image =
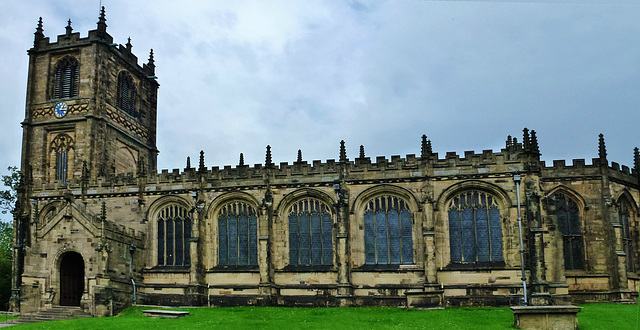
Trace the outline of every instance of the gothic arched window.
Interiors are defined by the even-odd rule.
[[[574,200],[564,193],[559,192],[552,195],[549,200],[550,210],[549,214],[557,216],[558,228],[563,237],[564,260],[565,268],[569,270],[579,269],[583,269],[584,265],[584,254],[583,239],[578,205]]]
[[[218,218],[219,258],[219,266],[258,266],[257,253],[257,214],[253,207],[244,202],[236,201],[224,205],[221,209]]]
[[[159,214],[157,224],[158,252],[157,256],[158,266],[190,266],[190,247],[189,240],[191,236],[191,229],[192,223],[190,214],[186,208],[178,205],[171,205],[162,209]]]
[[[117,93],[117,107],[121,110],[125,112],[133,117],[138,117],[138,113],[135,106],[136,100],[136,91],[134,83],[131,75],[125,72],[121,72],[118,76]]]
[[[365,264],[374,264],[381,265],[390,264],[394,265],[403,264],[413,264],[412,216],[407,204],[405,201],[395,196],[383,195],[372,199],[365,205],[364,220],[365,258]]]
[[[333,259],[332,234],[333,222],[329,207],[325,204],[316,199],[311,198],[307,198],[297,202],[291,206],[288,217],[289,223],[289,261],[290,265],[300,265],[304,266],[317,265],[333,265]]]
[[[479,191],[465,191],[452,198],[448,204],[451,263],[472,263],[503,262],[502,232],[500,211],[495,197],[487,193]]]
[[[618,207],[618,212],[619,222],[621,226],[622,246],[623,250],[627,257],[626,267],[628,272],[632,272],[635,271],[635,263],[632,233],[631,230],[631,220],[630,215],[631,213],[628,206],[626,202],[621,202]]]
[[[69,56],[64,58],[58,63],[55,74],[54,97],[55,99],[76,97],[78,94],[78,74],[79,68],[77,60],[74,58]]]
[[[55,180],[57,180],[61,183],[66,183],[68,170],[68,156],[69,152],[74,146],[74,141],[69,135],[65,134],[58,134],[53,140],[51,144],[51,150],[55,155]]]

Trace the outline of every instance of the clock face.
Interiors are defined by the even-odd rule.
[[[59,102],[54,108],[54,113],[55,117],[59,118],[63,118],[67,114],[68,110],[68,107],[66,103],[62,102]]]

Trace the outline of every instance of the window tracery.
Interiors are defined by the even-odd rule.
[[[503,262],[502,231],[500,210],[495,197],[485,192],[472,190],[463,192],[453,197],[448,204],[451,263],[472,263]]]
[[[550,214],[557,217],[558,228],[563,237],[563,245],[565,269],[572,270],[579,270],[584,268],[584,254],[583,237],[581,229],[581,224],[578,205],[573,199],[563,192],[557,192],[550,197],[550,203],[553,207],[550,208]]]
[[[68,170],[68,154],[70,150],[74,148],[74,142],[72,138],[67,134],[58,134],[53,140],[51,144],[50,148],[55,154],[55,179],[62,183],[66,183]]]
[[[633,245],[633,236],[631,230],[631,214],[629,206],[626,202],[620,202],[618,206],[618,215],[620,226],[621,224],[622,247],[627,257],[626,268],[628,272],[635,272],[635,253]]]
[[[225,204],[221,209],[218,218],[218,228],[219,266],[257,266],[257,214],[253,207],[246,203],[241,201],[236,201]]]
[[[327,205],[316,199],[312,198],[306,198],[293,204],[289,210],[289,261],[290,265],[299,265],[303,266],[320,265],[333,265],[332,231],[333,222],[330,209]]]
[[[160,210],[157,223],[158,252],[157,257],[157,262],[158,266],[186,266],[190,265],[190,248],[189,239],[191,236],[191,230],[192,222],[190,214],[186,208],[178,205],[171,205]]]
[[[365,206],[364,218],[365,258],[365,264],[387,265],[413,264],[412,216],[406,201],[398,197],[389,195],[383,195],[371,199]]]

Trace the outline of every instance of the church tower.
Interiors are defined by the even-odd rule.
[[[156,128],[158,84],[156,80],[153,50],[146,64],[138,65],[137,58],[132,52],[131,39],[124,45],[117,45],[106,31],[107,25],[103,6],[95,30],[90,30],[86,38],[81,38],[80,33],[74,32],[69,19],[65,34],[59,35],[54,43],[44,36],[42,19],[38,22],[33,47],[29,51],[29,67],[25,119],[23,123],[22,171],[34,185],[53,183],[64,186],[69,180],[86,179],[130,173],[155,173],[157,165]]]

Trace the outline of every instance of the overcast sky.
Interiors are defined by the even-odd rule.
[[[403,0],[347,1],[126,1],[103,0],[109,32],[117,43],[125,44],[129,36],[140,64],[147,61],[149,49],[154,49],[160,86],[158,104],[158,168],[183,168],[188,155],[196,165],[199,150],[205,150],[207,166],[236,165],[241,151],[247,164],[264,163],[265,145],[271,144],[274,162],[293,162],[300,148],[306,161],[338,158],[339,141],[345,139],[349,158],[356,158],[360,144],[365,146],[367,157],[420,154],[420,136],[426,133],[441,158],[448,151],[482,150],[503,148],[507,134],[521,138],[524,126],[537,131],[543,160],[583,158],[597,158],[598,133],[604,133],[610,161],[633,166],[633,148],[640,145],[640,0],[417,1]],[[0,12],[0,96],[2,116],[0,123],[0,171],[4,174],[7,166],[19,164],[28,62],[26,50],[31,48],[38,17],[43,16],[45,35],[55,41],[71,18],[73,29],[83,37],[96,26],[100,1],[28,1],[5,1]]]

